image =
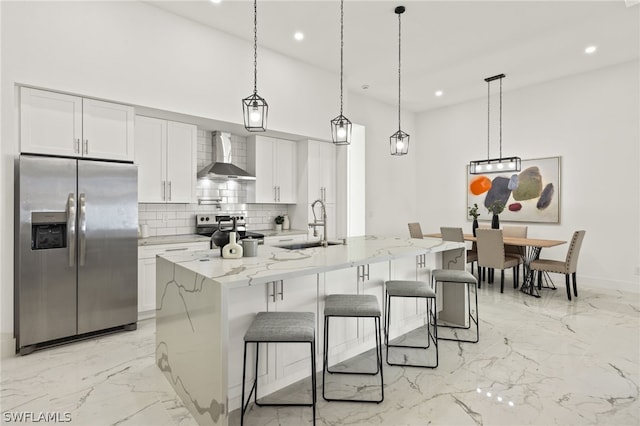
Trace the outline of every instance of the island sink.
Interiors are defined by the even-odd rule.
[[[275,247],[291,250],[297,250],[310,248],[323,247],[323,241],[314,241],[312,242],[301,242],[293,243],[285,245],[279,245]],[[343,244],[340,242],[327,242],[327,246],[339,245]]]

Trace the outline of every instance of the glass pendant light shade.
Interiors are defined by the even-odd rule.
[[[265,131],[267,127],[268,109],[268,105],[265,99],[261,97],[256,93],[255,93],[242,100],[243,104],[244,125],[246,129],[251,132],[261,132]]]
[[[339,145],[349,145],[351,140],[352,128],[352,122],[342,115],[339,115],[331,121],[331,125],[332,139],[334,144]]]
[[[350,145],[351,141],[352,127],[352,122],[343,115],[343,67],[344,27],[343,23],[344,9],[344,0],[341,0],[340,7],[341,14],[340,27],[341,27],[340,40],[340,114],[331,121],[331,126],[332,140],[335,145]]]
[[[510,172],[519,172],[521,169],[521,158],[516,156],[512,157],[502,157],[502,79],[505,78],[505,74],[501,74],[490,77],[484,79],[488,85],[487,102],[488,108],[487,147],[487,159],[470,161],[469,166],[469,174],[484,174]],[[495,80],[500,80],[500,101],[499,105],[500,111],[500,120],[499,124],[500,134],[499,141],[500,145],[499,150],[500,158],[489,158],[490,154],[490,83]]]
[[[257,0],[254,0],[254,87],[253,94],[247,97],[242,100],[243,107],[244,128],[250,132],[262,132],[266,131],[267,125],[268,109],[268,105],[265,99],[258,95],[257,90]]]
[[[397,132],[390,136],[390,151],[391,155],[407,155],[408,151],[410,137],[411,136],[401,130],[398,130]]]
[[[401,16],[405,11],[405,6],[397,6],[394,11],[398,16],[398,131],[390,136],[390,154],[396,156],[406,155],[408,152],[409,142],[410,136],[401,130]]]

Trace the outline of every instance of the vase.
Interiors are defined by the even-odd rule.
[[[477,229],[479,225],[477,220],[475,217],[472,224],[472,232],[474,237],[476,237],[476,229]]]
[[[494,214],[492,218],[491,227],[493,229],[498,229],[500,228],[499,215],[495,214]]]
[[[282,231],[282,224],[275,224],[275,231]]]
[[[284,215],[284,220],[282,228],[284,230],[289,230],[290,228],[290,221],[288,215]]]

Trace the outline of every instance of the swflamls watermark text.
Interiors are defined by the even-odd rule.
[[[59,412],[55,411],[47,412],[17,411],[6,411],[2,413],[2,419],[4,423],[17,423],[32,422],[55,423],[66,423],[72,421],[71,414],[70,412]]]

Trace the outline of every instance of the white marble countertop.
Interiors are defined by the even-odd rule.
[[[166,254],[159,256],[227,287],[239,287],[336,270],[369,263],[375,263],[402,257],[427,253],[434,253],[464,247],[464,243],[450,242],[435,238],[415,239],[404,237],[363,236],[347,238],[347,245],[338,245],[297,250],[288,250],[276,247],[261,245],[258,249],[258,256],[235,259],[222,259],[219,250],[207,250]]]

